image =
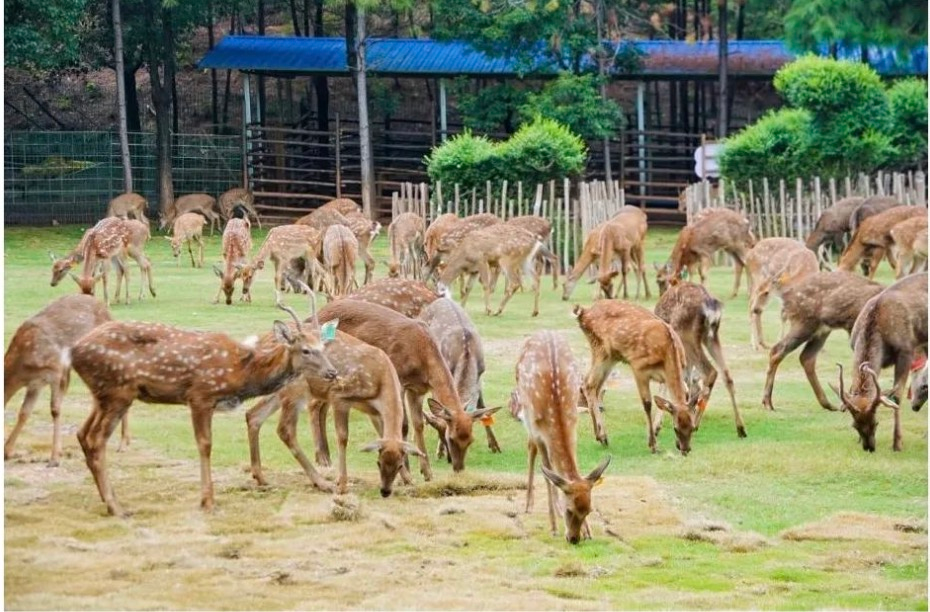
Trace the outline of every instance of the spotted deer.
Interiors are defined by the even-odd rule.
[[[819,264],[816,254],[797,241],[789,238],[774,237],[762,239],[751,248],[746,258],[746,267],[749,273],[750,285],[749,311],[750,317],[750,340],[752,349],[768,348],[763,337],[762,314],[771,296],[780,297],[786,288],[819,270]]]
[[[277,430],[279,436],[316,487],[326,492],[346,493],[348,485],[346,458],[350,409],[354,407],[370,418],[379,436],[377,440],[362,448],[366,451],[377,451],[381,484],[380,491],[383,498],[391,495],[395,479],[398,474],[409,484],[409,475],[404,467],[404,458],[409,455],[420,456],[420,451],[403,439],[404,409],[400,381],[387,355],[381,350],[337,329],[334,340],[326,343],[323,353],[338,373],[337,383],[333,383],[312,374],[297,378],[274,394],[263,398],[246,413],[249,439],[252,477],[262,486],[268,485],[262,470],[260,452],[260,429],[265,420],[280,408],[281,414]],[[329,405],[333,406],[339,457],[339,476],[335,488],[322,477],[304,453],[298,442],[296,430],[300,409],[305,406],[315,423],[320,421],[320,413]],[[329,458],[317,456],[317,461],[323,460],[328,466]]]
[[[377,280],[357,290],[347,297],[353,300],[365,301],[383,306],[410,318],[418,318],[425,307],[441,297],[448,297],[448,293],[440,290],[435,290],[422,281],[406,279],[396,279],[386,278]]]
[[[323,239],[323,261],[325,269],[332,279],[334,297],[344,296],[351,292],[357,285],[355,277],[355,266],[358,253],[358,242],[351,230],[341,225],[335,224],[329,226]]]
[[[372,279],[376,262],[370,251],[371,242],[377,237],[381,229],[381,224],[372,220],[368,217],[360,212],[350,212],[345,215],[349,228],[355,236],[358,243],[358,253],[364,264],[364,277],[363,284],[368,284]]]
[[[625,300],[628,296],[626,279],[628,266],[632,265],[637,284],[636,299],[640,294],[640,281],[644,285],[646,299],[651,297],[649,286],[645,274],[645,256],[643,243],[648,227],[645,213],[636,207],[626,206],[601,229],[598,247],[600,254],[597,280],[605,297],[613,298],[612,280],[620,273],[622,277],[623,296]],[[613,260],[620,258],[619,271],[612,269]]]
[[[361,213],[361,207],[353,200],[349,198],[337,198],[327,202],[319,207],[319,209],[326,210],[334,210],[344,215],[352,213]]]
[[[764,409],[773,410],[772,396],[775,377],[779,364],[792,352],[804,344],[800,357],[802,367],[819,404],[827,410],[836,410],[826,396],[816,373],[816,359],[833,329],[842,329],[849,333],[866,302],[882,290],[883,286],[862,276],[838,270],[831,272],[818,272],[807,276],[786,288],[782,294],[782,320],[788,324],[788,331],[770,351],[762,402]]]
[[[275,291],[284,290],[284,276],[290,263],[296,259],[302,259],[308,262],[316,262],[316,254],[320,251],[322,239],[320,232],[313,227],[304,225],[291,224],[276,226],[270,230],[258,252],[250,262],[250,266],[256,271],[264,269],[265,261],[270,258],[274,267],[274,283]],[[305,274],[309,276],[313,268],[308,264],[305,268]]]
[[[254,195],[251,190],[243,188],[232,188],[221,194],[217,201],[219,212],[222,220],[227,222],[234,217],[234,211],[237,206],[242,207],[249,216],[254,219],[260,229],[262,228],[261,221],[254,204]]]
[[[445,440],[451,459],[453,470],[458,472],[464,469],[466,453],[473,440],[473,423],[495,412],[500,408],[489,408],[467,412],[456,388],[455,383],[438,347],[425,324],[408,318],[392,310],[376,304],[350,299],[332,301],[319,311],[319,320],[325,322],[338,319],[340,330],[386,352],[393,365],[403,388],[409,417],[413,425],[416,447],[424,454],[420,459],[420,470],[426,481],[432,478],[423,432],[424,419],[436,422],[436,429],[444,428]],[[321,460],[329,457],[325,434],[325,412],[320,411],[319,420],[313,427],[317,441],[318,456]],[[430,410],[423,410],[423,398],[427,392],[433,393],[428,402]]]
[[[77,294],[60,297],[22,323],[15,332],[5,354],[4,365],[4,406],[22,389],[27,389],[15,425],[5,440],[4,459],[9,459],[13,456],[15,444],[31,413],[43,387],[50,386],[50,404],[53,426],[51,457],[47,466],[54,467],[59,465],[62,451],[61,438],[61,407],[70,383],[71,349],[80,338],[96,327],[111,320],[108,310],[101,302],[90,296]],[[130,444],[128,418],[124,417],[122,423],[122,433],[119,451]]]
[[[242,280],[242,294],[239,301],[251,302],[250,288],[255,270],[249,264],[250,253],[252,248],[251,229],[250,223],[246,220],[234,218],[228,222],[224,231],[222,240],[224,267],[220,268],[215,263],[213,267],[214,272],[220,279],[220,286],[213,301],[214,304],[218,303],[221,293],[225,295],[225,303],[231,306],[237,278]]]
[[[136,399],[149,403],[188,405],[200,458],[201,508],[211,511],[215,504],[210,462],[213,412],[235,409],[245,399],[274,393],[299,376],[313,375],[333,381],[338,374],[326,357],[318,329],[304,329],[293,311],[289,310],[297,325],[295,331],[279,320],[275,322],[270,336],[252,343],[239,343],[223,333],[186,330],[158,323],[114,321],[98,326],[76,343],[72,350],[72,365],[87,386],[93,398],[93,407],[77,436],[101,497],[111,515],[123,515],[107,475],[106,444],[117,420],[123,417]]]
[[[388,237],[391,249],[392,260],[388,264],[388,276],[394,278],[401,277],[419,279],[423,260],[423,244],[425,228],[425,223],[422,217],[412,212],[405,212],[400,214],[393,220],[388,229]]]
[[[730,297],[737,295],[748,252],[755,243],[756,239],[750,230],[748,221],[742,214],[728,209],[716,208],[703,210],[701,215],[693,224],[682,229],[671,253],[672,275],[681,279],[684,268],[688,268],[693,277],[696,268],[701,280],[701,284],[705,284],[707,268],[713,255],[720,250],[727,252],[734,259],[734,287]]]
[[[550,528],[553,535],[557,533],[556,514],[561,513],[564,519],[565,537],[570,544],[576,544],[583,538],[591,538],[586,519],[592,508],[591,500],[592,490],[599,482],[611,459],[609,455],[587,476],[582,476],[578,468],[576,427],[580,377],[569,345],[562,337],[550,331],[537,331],[526,340],[521,350],[516,367],[516,387],[513,393],[511,410],[518,414],[528,433],[528,468],[526,512],[531,512],[533,507],[535,464],[537,453],[541,458],[543,475],[546,479]]]
[[[148,225],[149,222],[145,215],[148,208],[148,202],[142,195],[130,192],[118,195],[109,202],[106,217],[119,217],[125,219],[130,218],[138,220]]]
[[[700,377],[706,390],[698,400],[694,428],[698,429],[718,375],[718,370],[722,375],[731,401],[738,438],[746,438],[746,430],[736,402],[734,383],[724,358],[719,335],[723,304],[715,298],[701,285],[673,279],[671,286],[660,297],[654,309],[656,315],[671,326],[681,340],[685,353],[684,367],[689,371],[696,370]],[[708,358],[709,354],[716,367]]]
[[[161,215],[159,229],[163,229],[173,224],[174,220],[180,215],[187,212],[199,212],[209,221],[210,225],[211,236],[214,234],[215,228],[220,226],[220,215],[215,211],[216,203],[216,198],[206,193],[193,193],[184,195],[176,199],[174,203],[169,207],[165,214]]]
[[[428,258],[425,268],[425,277],[430,277],[445,265],[446,260],[465,238],[472,233],[502,223],[501,219],[491,213],[479,213],[460,220],[447,230],[436,243],[431,255],[427,254]]]
[[[438,216],[429,224],[424,233],[424,253],[427,261],[430,261],[437,253],[439,245],[444,238],[446,234],[459,224],[462,220],[454,213],[445,213]]]
[[[842,410],[849,411],[864,451],[875,452],[876,415],[879,404],[892,408],[894,417],[893,436],[893,451],[902,450],[902,441],[898,403],[902,397],[911,365],[917,355],[926,354],[928,339],[928,276],[926,272],[905,277],[877,294],[866,303],[852,328],[851,343],[853,350],[853,381],[848,391],[843,385],[842,366],[840,366],[839,387],[833,388],[842,401]],[[883,396],[877,376],[882,368],[894,365],[894,383],[890,397]],[[868,218],[860,228],[860,232],[868,222]]]
[[[591,366],[584,380],[583,390],[586,404],[592,417],[596,439],[606,447],[608,439],[601,412],[601,391],[605,381],[615,364],[621,361],[630,365],[647,420],[648,446],[653,453],[657,453],[656,435],[661,426],[661,412],[653,419],[652,410],[653,399],[659,409],[673,415],[676,438],[676,446],[683,456],[689,454],[691,438],[697,422],[697,405],[702,393],[693,388],[687,392],[684,377],[685,351],[680,339],[671,326],[646,309],[632,303],[612,300],[597,300],[589,309],[576,305],[573,311],[591,348]],[[651,381],[665,383],[673,399],[668,400],[658,396],[652,396],[649,385]]]
[[[886,255],[890,255],[888,251],[892,245],[891,230],[899,223],[913,217],[927,216],[927,208],[912,206],[896,206],[863,220],[856,230],[849,244],[842,254],[838,263],[838,269],[852,271],[861,259],[867,259],[868,278],[873,278],[879,264]],[[890,261],[893,268],[896,263]]]
[[[823,211],[817,221],[814,228],[805,240],[805,246],[817,254],[822,266],[827,264],[826,249],[837,253],[841,252],[848,238],[850,231],[850,221],[852,213],[863,204],[864,198],[856,196],[839,199],[833,206]]]
[[[909,274],[913,274],[926,267],[927,259],[927,238],[928,222],[927,215],[911,217],[897,224],[890,230],[892,259],[895,261],[896,279],[899,279]]]
[[[206,219],[198,213],[183,213],[175,219],[172,229],[172,235],[164,237],[170,241],[173,256],[176,260],[177,266],[180,267],[180,257],[182,246],[186,242],[191,259],[192,267],[203,267],[204,259],[203,227],[206,223]],[[199,256],[195,261],[192,245],[197,243]]]
[[[854,233],[864,220],[870,217],[904,204],[893,197],[880,195],[876,195],[865,198],[860,206],[851,213],[849,223],[850,231]]]
[[[109,306],[108,282],[108,270],[111,260],[115,260],[118,269],[116,298],[119,302],[119,289],[125,278],[125,301],[129,304],[129,277],[126,256],[132,257],[140,266],[143,285],[140,287],[139,300],[144,296],[144,285],[147,278],[149,290],[152,296],[156,297],[150,262],[143,252],[144,246],[150,235],[148,225],[140,221],[108,217],[99,222],[82,240],[80,260],[83,264],[80,277],[74,277],[82,293],[93,296],[97,280],[103,280],[104,302]],[[103,268],[98,274],[98,264]]]

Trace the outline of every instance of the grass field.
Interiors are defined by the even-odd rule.
[[[775,385],[775,412],[763,412],[760,402],[768,353],[750,350],[746,288],[731,300],[732,269],[712,268],[708,289],[726,303],[721,334],[749,438],[737,438],[725,388],[718,384],[688,458],[676,454],[669,427],[659,437],[660,454],[648,452],[643,413],[628,368],[619,365],[609,381],[605,402],[610,448],[596,444],[588,417],[579,420],[579,464],[586,474],[609,452],[614,457],[603,484],[595,490],[591,540],[574,547],[549,533],[544,494],[538,492],[535,512],[524,515],[526,453],[523,427],[502,410],[494,428],[505,452],[491,455],[479,430],[462,475],[434,460],[434,482],[397,487],[393,498],[380,499],[373,456],[356,450],[376,437],[366,418],[352,417],[349,464],[351,494],[338,500],[314,490],[275,433],[275,418],[262,431],[263,460],[271,487],[259,489],[250,478],[243,410],[215,416],[213,456],[217,511],[200,513],[197,455],[186,407],[136,404],[130,410],[134,441],[128,452],[109,455],[111,479],[122,505],[135,513],[125,520],[107,517],[73,434],[89,410],[89,395],[76,375],[63,409],[65,457],[60,468],[45,468],[52,436],[45,392],[18,443],[19,455],[5,463],[5,607],[11,609],[314,608],[623,609],[927,609],[927,416],[902,409],[903,452],[891,452],[891,413],[881,414],[876,453],[863,453],[848,414],[826,412],[817,405],[795,354],[784,361]],[[206,268],[176,267],[167,240],[156,236],[149,245],[159,297],[137,303],[138,270],[133,263],[133,304],[111,307],[116,319],[155,320],[192,328],[220,330],[239,338],[270,330],[272,321],[284,315],[273,306],[270,269],[258,275],[252,304],[212,305],[218,282],[209,265],[219,261],[220,237],[208,238]],[[483,392],[489,405],[507,404],[521,340],[538,328],[561,330],[583,369],[589,361],[588,347],[571,314],[572,304],[592,302],[592,287],[580,283],[569,303],[545,280],[539,318],[530,319],[531,295],[517,294],[502,317],[486,318],[477,292],[467,306],[483,338],[487,361]],[[5,229],[4,343],[8,343],[18,324],[54,298],[76,289],[70,280],[52,289],[47,251],[65,252],[78,242],[82,227]],[[852,361],[845,332],[833,333],[817,365],[823,383],[836,381],[836,364]],[[676,235],[660,229],[647,237],[648,260],[664,262]],[[781,328],[775,299],[763,317],[767,340],[774,343]],[[7,432],[23,399],[20,393],[4,410]],[[376,241],[375,259],[387,259],[385,238]],[[306,429],[300,428],[304,448],[313,446]],[[892,274],[883,266],[878,279],[889,283]],[[290,303],[302,312],[308,305],[290,296]],[[256,231],[256,249],[265,234]]]

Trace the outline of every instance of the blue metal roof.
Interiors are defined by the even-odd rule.
[[[199,67],[206,69],[234,69],[251,72],[347,75],[345,39],[246,35],[231,35],[225,37],[200,60]],[[461,41],[437,41],[429,39],[374,39],[367,41],[368,71],[373,74],[407,76],[490,76],[515,77],[524,74],[526,69],[513,59],[490,57]],[[716,41],[702,42],[635,40],[622,43],[636,49],[641,55],[642,69],[634,74],[615,74],[619,79],[716,77],[718,46]],[[772,76],[779,67],[797,57],[781,40],[729,41],[729,71],[732,76],[765,77]],[[888,48],[869,47],[869,62],[881,74],[887,76],[912,75],[927,76],[927,47],[923,46],[906,56]],[[839,50],[840,59],[860,60],[860,52],[857,48],[849,51]],[[555,68],[546,66],[541,55],[539,67],[541,72],[556,72]]]

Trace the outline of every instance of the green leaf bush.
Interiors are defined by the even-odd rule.
[[[790,179],[809,176],[817,169],[818,157],[813,145],[811,113],[802,109],[780,109],[768,113],[756,122],[728,139],[720,161],[721,173],[727,180],[736,181],[741,184],[753,180],[760,180],[764,177]]]
[[[895,153],[894,163],[899,166],[909,168],[919,166],[925,166],[928,153],[927,123],[928,109],[928,86],[925,80],[913,78],[896,81],[888,91],[888,96],[892,126],[891,132]]]

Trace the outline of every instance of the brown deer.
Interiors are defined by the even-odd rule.
[[[741,213],[727,209],[718,208],[704,210],[700,216],[693,224],[682,229],[671,254],[672,276],[680,278],[686,266],[692,274],[696,266],[702,284],[706,283],[706,271],[712,256],[721,249],[730,254],[734,261],[734,286],[731,297],[735,297],[738,293],[740,281],[749,249],[753,246],[756,240],[750,230],[748,221]]]
[[[479,213],[462,219],[447,231],[438,242],[432,255],[428,255],[425,273],[428,278],[444,265],[445,261],[464,239],[473,232],[503,223],[501,219],[491,213]]]
[[[596,439],[607,446],[607,436],[601,413],[601,389],[614,365],[620,361],[630,364],[647,419],[648,446],[653,453],[657,452],[656,435],[661,426],[661,412],[653,420],[652,411],[653,398],[660,411],[669,412],[673,416],[677,447],[683,456],[689,453],[692,433],[696,425],[697,404],[701,394],[694,390],[690,394],[686,393],[683,371],[685,353],[681,340],[670,326],[648,310],[632,303],[612,300],[597,300],[589,309],[575,305],[574,313],[591,349],[591,366],[585,378],[583,390],[586,404],[592,417]],[[665,384],[672,396],[672,401],[651,394],[649,383],[654,380]]]
[[[265,260],[270,258],[274,267],[274,286],[276,291],[284,289],[284,275],[290,262],[296,259],[304,259],[306,263],[316,262],[316,255],[320,250],[322,239],[320,232],[312,226],[293,224],[276,226],[270,230],[258,252],[249,265],[257,271],[264,268]],[[309,274],[312,270],[312,266],[308,264],[305,271]]]
[[[214,229],[220,225],[220,215],[215,211],[216,203],[216,198],[206,193],[196,193],[192,194],[187,194],[176,199],[174,203],[168,209],[165,214],[160,216],[160,222],[159,229],[163,229],[173,224],[174,219],[181,214],[188,212],[198,212],[204,216],[210,223],[211,237],[214,233]]]
[[[365,270],[363,284],[367,284],[372,281],[373,273],[376,262],[370,251],[371,242],[377,237],[381,229],[381,224],[372,220],[368,217],[360,212],[350,212],[345,215],[349,228],[355,236],[358,243],[358,253],[364,264]]]
[[[250,288],[255,270],[249,264],[249,259],[252,246],[251,227],[248,220],[234,218],[227,223],[222,239],[224,266],[221,270],[215,263],[213,269],[216,275],[220,278],[221,282],[213,303],[218,303],[221,292],[225,295],[225,304],[231,305],[236,280],[241,278],[242,284],[242,294],[239,301],[251,302]]]
[[[482,344],[477,328],[463,308],[449,298],[440,298],[426,305],[417,317],[426,324],[441,353],[454,381],[460,398],[468,411],[473,409],[482,411],[486,408],[481,388],[481,378],[485,370],[485,362]],[[492,453],[500,453],[501,449],[492,429],[493,416],[482,417],[489,448]],[[441,425],[439,449],[451,458],[445,446],[445,422],[440,418],[432,420],[430,424]]]
[[[109,305],[107,273],[111,260],[115,261],[118,269],[116,297],[119,301],[119,290],[124,278],[126,286],[125,299],[129,303],[129,280],[128,269],[125,263],[126,255],[132,256],[139,265],[142,272],[143,286],[146,279],[152,296],[156,297],[150,262],[143,252],[144,245],[150,237],[148,225],[140,221],[108,217],[101,221],[82,238],[80,261],[84,262],[80,277],[74,277],[82,293],[93,296],[96,282],[102,279],[105,303]],[[142,299],[144,288],[140,287],[139,299]],[[98,263],[102,268],[102,272],[97,273]]]
[[[425,223],[422,217],[412,212],[405,212],[400,214],[393,220],[388,229],[388,237],[390,245],[392,258],[388,266],[388,275],[392,278],[402,277],[407,278],[419,279],[423,258],[423,244],[425,229]]]
[[[337,198],[327,202],[319,207],[319,209],[326,210],[334,210],[344,215],[351,213],[361,213],[361,207],[353,200],[349,198]]]
[[[327,304],[319,313],[320,320],[324,322],[338,319],[340,330],[384,351],[390,359],[404,388],[405,398],[410,419],[413,423],[416,446],[424,455],[420,460],[420,471],[428,481],[432,476],[423,435],[424,417],[432,422],[435,418],[444,422],[436,427],[445,429],[445,441],[452,461],[453,471],[463,471],[466,453],[473,440],[473,423],[499,409],[489,408],[467,412],[457,392],[455,383],[439,349],[424,323],[410,319],[394,311],[376,304],[349,299],[342,299]],[[325,412],[320,411],[318,423],[314,427],[318,442],[318,457],[321,463],[329,456],[325,435]],[[429,390],[433,395],[427,402],[432,410],[423,411],[423,398]]]
[[[403,440],[404,409],[400,383],[395,370],[384,351],[337,330],[335,339],[325,344],[324,353],[338,373],[338,383],[332,383],[313,375],[298,378],[275,393],[263,398],[247,412],[246,420],[248,428],[252,476],[262,486],[268,485],[262,471],[260,452],[260,430],[264,421],[280,408],[282,412],[277,430],[279,436],[316,487],[326,492],[333,492],[334,488],[319,474],[298,443],[296,428],[301,406],[306,406],[314,422],[318,422],[320,410],[326,410],[326,405],[333,405],[339,455],[339,476],[336,490],[345,494],[348,485],[346,454],[350,408],[354,407],[370,417],[380,438],[362,449],[378,452],[378,464],[381,480],[381,495],[386,498],[392,493],[393,483],[398,472],[409,483],[409,475],[404,468],[404,458],[408,455],[421,455],[420,451]]]
[[[591,495],[593,487],[598,484],[611,459],[609,455],[589,474],[583,477],[578,470],[576,433],[579,377],[569,344],[552,331],[538,331],[528,338],[522,348],[516,367],[516,388],[512,396],[514,405],[510,408],[519,414],[528,434],[528,478],[526,502],[526,513],[531,512],[533,505],[534,479],[536,454],[541,454],[542,468],[547,485],[550,528],[553,535],[557,534],[556,513],[562,513],[565,521],[565,537],[570,544],[577,544],[582,537],[591,538],[586,519],[591,510]],[[557,488],[564,497],[564,505],[558,500]]]
[[[334,224],[327,229],[323,241],[323,261],[325,269],[332,279],[334,297],[345,296],[358,286],[355,277],[355,267],[359,246],[354,234],[345,226]]]
[[[928,338],[928,273],[920,273],[903,278],[870,299],[862,309],[852,329],[851,340],[854,356],[853,380],[848,393],[843,384],[841,365],[839,388],[834,387],[842,402],[842,409],[850,413],[864,450],[871,452],[875,451],[876,414],[879,404],[892,408],[894,416],[893,451],[901,451],[902,445],[898,403],[902,397],[912,362],[920,354],[926,355]],[[881,368],[894,365],[894,383],[890,397],[883,396],[877,378]],[[869,222],[867,218],[860,230]]]
[[[172,230],[172,236],[164,236],[170,242],[173,256],[176,260],[177,266],[180,267],[180,256],[183,243],[187,244],[193,267],[203,267],[204,259],[203,227],[206,223],[206,219],[198,213],[183,213],[175,219]],[[198,244],[199,257],[195,260],[192,247],[193,243]]]
[[[237,206],[242,207],[249,216],[254,219],[260,229],[262,228],[261,221],[254,205],[254,195],[251,190],[243,188],[232,188],[221,194],[217,201],[217,204],[222,221],[228,221],[234,217],[234,211]]]
[[[882,285],[850,272],[837,270],[832,272],[818,272],[805,277],[785,289],[782,295],[782,320],[788,324],[788,332],[771,348],[762,401],[763,407],[773,411],[772,397],[775,375],[780,364],[791,352],[804,345],[800,358],[801,365],[820,405],[827,410],[836,410],[825,394],[816,373],[816,359],[833,329],[843,329],[850,332],[865,303],[883,289]]]
[[[435,218],[429,225],[424,233],[424,252],[427,261],[431,260],[437,253],[439,245],[447,233],[459,224],[461,220],[455,213],[444,213]]]
[[[644,257],[645,258],[643,241],[647,230],[646,214],[634,207],[624,207],[623,211],[614,217],[602,228],[598,248],[600,252],[600,259],[597,278],[604,297],[613,298],[612,280],[618,273],[622,275],[623,299],[628,297],[626,277],[628,265],[632,264],[637,285],[636,298],[640,296],[640,281],[644,285],[646,298],[651,298],[649,286],[645,275]],[[619,257],[620,261],[619,271],[611,270],[613,260]]]
[[[52,448],[48,467],[59,466],[62,451],[60,418],[62,402],[70,384],[71,357],[70,351],[78,339],[97,326],[111,320],[108,310],[100,301],[86,295],[67,295],[56,300],[22,323],[16,331],[5,354],[4,365],[4,382],[5,406],[21,388],[26,388],[26,393],[15,424],[5,441],[4,460],[13,457],[15,443],[31,413],[42,388],[48,385],[51,393],[50,403],[53,425]],[[124,417],[122,424],[122,434],[119,451],[129,445],[128,418]]]
[[[448,297],[448,294],[433,289],[423,282],[414,280],[385,278],[377,280],[360,288],[347,297],[351,299],[382,305],[409,318],[417,318],[425,307],[441,297]]]
[[[891,252],[895,262],[896,278],[899,279],[906,275],[915,273],[926,266],[927,260],[927,238],[928,222],[927,215],[911,217],[895,225],[890,231],[891,242]]]
[[[865,198],[860,206],[851,213],[849,223],[850,227],[850,231],[854,233],[864,220],[887,210],[903,205],[904,204],[893,197],[878,195]]]
[[[853,196],[838,200],[833,206],[823,211],[817,221],[814,228],[805,240],[805,246],[817,254],[822,265],[826,264],[827,260],[825,248],[839,253],[844,246],[850,232],[850,221],[852,213],[861,206],[864,201],[863,197]]]
[[[121,194],[115,197],[109,202],[106,217],[119,217],[124,219],[131,218],[141,221],[147,225],[149,222],[145,215],[148,208],[147,200],[140,194],[130,192]]]
[[[838,265],[838,269],[852,271],[861,259],[868,258],[868,277],[873,278],[879,264],[892,244],[891,230],[899,223],[913,217],[927,216],[927,208],[912,206],[897,206],[864,219],[858,227],[849,244],[841,256]],[[889,261],[894,268],[894,261]]]
[[[723,304],[715,298],[701,285],[673,279],[671,286],[660,297],[654,309],[656,315],[671,326],[681,340],[685,353],[685,366],[688,371],[696,370],[707,392],[698,400],[694,429],[698,429],[715,383],[719,370],[723,377],[731,401],[738,437],[746,438],[746,430],[737,405],[733,380],[725,362],[719,336],[719,328],[722,316]],[[708,353],[716,365],[716,369],[708,358]]]
[[[909,391],[909,399],[911,399],[911,406],[914,411],[919,411],[926,402],[928,398],[928,367],[926,357],[924,357],[924,362],[913,372],[911,384]]]
[[[213,412],[235,409],[243,400],[276,392],[297,377],[311,375],[335,381],[337,373],[325,355],[318,329],[303,329],[295,313],[279,303],[279,307],[288,310],[298,324],[294,331],[281,321],[275,321],[272,334],[256,344],[243,344],[222,333],[186,330],[157,323],[112,321],[99,326],[79,340],[72,350],[72,365],[93,395],[93,408],[77,435],[100,495],[111,515],[122,515],[107,474],[106,444],[117,420],[123,417],[136,399],[149,403],[188,405],[190,409],[200,460],[201,488],[201,508],[212,511],[214,499],[210,462]]]
[[[749,302],[751,341],[751,349],[768,348],[763,338],[762,313],[772,295],[780,297],[786,288],[819,270],[819,264],[816,254],[806,248],[804,244],[789,238],[763,238],[751,248],[746,258],[746,265],[750,279],[750,297]]]

